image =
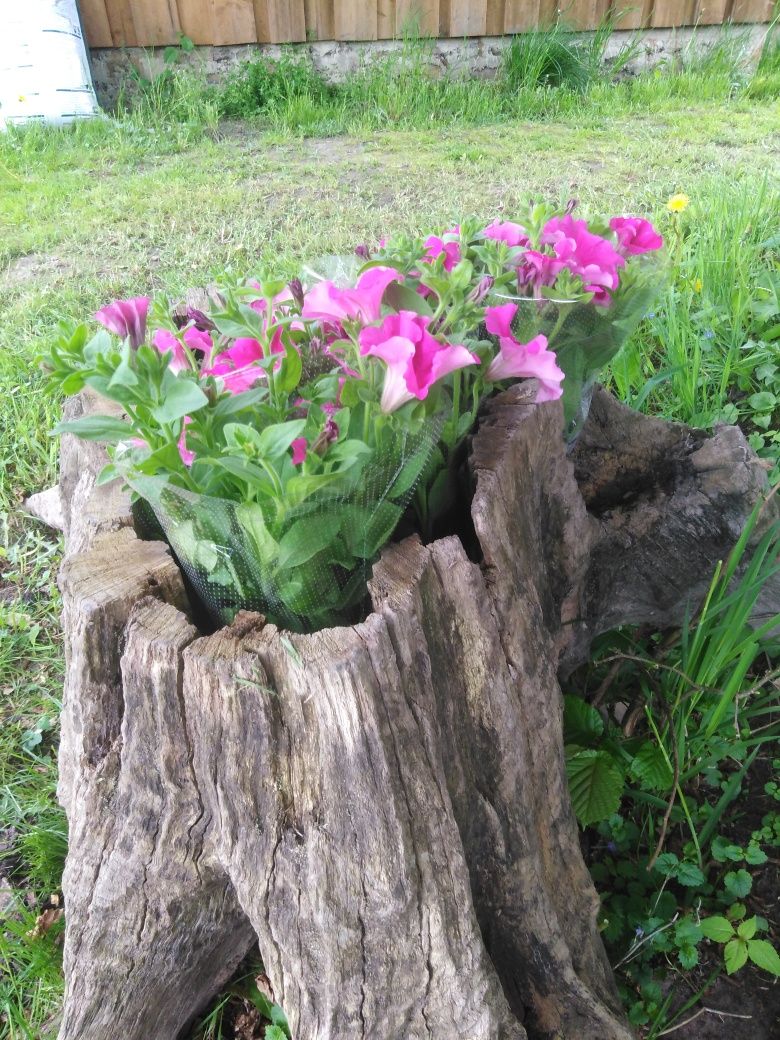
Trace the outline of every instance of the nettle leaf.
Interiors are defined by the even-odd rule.
[[[633,758],[630,768],[631,775],[637,779],[645,790],[667,791],[671,788],[673,781],[673,772],[666,759],[662,750],[658,745],[649,742],[644,744]]]
[[[164,401],[161,405],[151,411],[153,416],[160,424],[167,424],[175,421],[202,408],[208,404],[208,399],[197,383],[192,378],[174,376],[170,380],[166,378],[163,384]]]
[[[687,970],[694,968],[699,963],[699,955],[696,946],[688,944],[683,944],[678,949],[678,959],[682,967]]]
[[[741,939],[735,938],[728,942],[724,949],[724,959],[727,972],[730,976],[744,966],[748,958],[748,950],[747,943]]]
[[[725,918],[721,916],[711,916],[701,920],[699,924],[700,930],[705,937],[719,943],[723,943],[727,942],[734,937],[734,929],[731,923]]]
[[[759,967],[775,976],[780,976],[780,956],[771,943],[766,940],[752,940],[747,943],[747,953],[751,961]]]
[[[755,916],[745,920],[737,927],[737,935],[744,939],[753,939],[757,930],[757,921]]]
[[[664,853],[657,857],[655,867],[659,872],[665,876],[674,876],[679,866],[679,859],[673,852]]]
[[[55,427],[53,433],[58,434],[71,433],[83,439],[108,443],[118,443],[123,440],[127,440],[132,431],[129,425],[122,420],[108,416],[90,415],[78,419],[59,423]]]
[[[674,873],[676,880],[685,887],[698,887],[705,884],[706,879],[700,868],[696,865],[688,861],[684,861],[679,864]]]
[[[751,865],[762,865],[767,862],[768,857],[756,843],[750,843],[746,851],[744,857],[747,863]]]
[[[724,885],[727,891],[733,896],[738,899],[742,899],[749,894],[752,888],[752,877],[746,870],[741,869],[735,872],[731,872],[727,873],[724,879]]]
[[[617,810],[623,792],[624,780],[622,772],[614,758],[606,751],[587,749],[578,752],[568,759],[566,764],[570,793],[573,807],[579,821],[584,826],[605,820]]]
[[[587,746],[594,744],[604,732],[604,722],[599,712],[580,697],[573,695],[565,695],[564,700],[564,725],[565,743]]]

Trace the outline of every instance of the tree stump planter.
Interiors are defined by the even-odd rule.
[[[192,623],[181,574],[163,544],[140,541],[124,516],[108,527],[104,509],[68,513],[79,551],[67,557],[61,573],[67,654],[59,794],[70,821],[70,848],[64,882],[66,1000],[59,1040],[176,1040],[255,943],[296,1040],[630,1040],[596,924],[598,900],[582,857],[566,785],[559,678],[586,659],[593,635],[622,623],[675,624],[706,589],[715,563],[729,552],[765,485],[764,472],[737,429],[723,428],[711,436],[635,414],[598,390],[585,431],[571,457],[564,451],[558,405],[531,406],[528,386],[497,397],[473,444],[473,519],[481,557],[474,563],[454,536],[423,547],[415,537],[386,549],[370,583],[373,611],[363,623],[306,636],[286,634],[248,613],[221,631],[202,635]]]

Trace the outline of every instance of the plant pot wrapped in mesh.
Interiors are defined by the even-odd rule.
[[[434,417],[388,432],[380,446],[332,482],[317,476],[293,477],[287,484],[284,502],[236,501],[194,493],[156,478],[131,477],[128,482],[152,510],[166,538],[198,596],[217,623],[228,623],[239,609],[258,611],[280,627],[304,633],[358,619],[373,563],[399,524],[436,442],[441,422]]]

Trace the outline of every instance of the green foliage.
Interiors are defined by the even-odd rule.
[[[304,102],[314,105],[325,105],[330,95],[330,89],[308,60],[284,52],[277,61],[258,57],[242,63],[228,74],[219,96],[219,106],[221,114],[234,118],[243,118],[265,113],[275,113]]]

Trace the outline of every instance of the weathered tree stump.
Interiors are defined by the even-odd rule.
[[[66,876],[65,1008],[59,1040],[175,1040],[255,942],[297,1040],[629,1040],[596,922],[598,899],[581,855],[565,779],[559,675],[586,659],[593,635],[622,623],[674,624],[707,586],[714,564],[728,553],[765,485],[764,472],[738,431],[724,428],[711,436],[637,415],[598,391],[585,433],[570,458],[561,440],[558,405],[530,406],[528,389],[516,388],[496,399],[472,446],[473,520],[481,558],[475,563],[455,536],[424,546],[413,538],[386,549],[370,583],[373,611],[363,623],[306,636],[283,634],[256,615],[240,615],[231,627],[204,636],[192,625],[180,572],[163,544],[139,541],[124,518],[107,534],[105,513],[78,528],[79,552],[68,556],[62,570],[67,661],[59,793],[71,825]]]

